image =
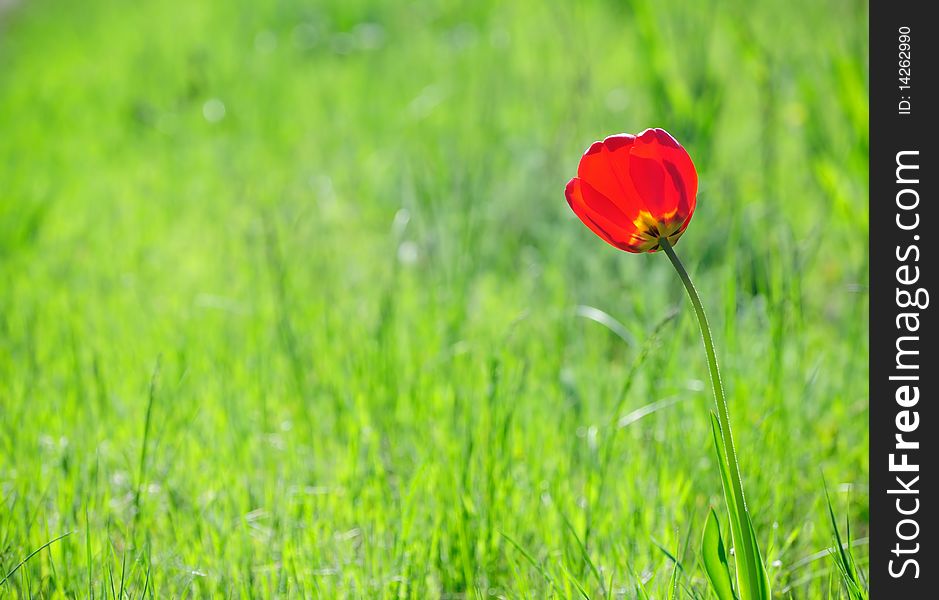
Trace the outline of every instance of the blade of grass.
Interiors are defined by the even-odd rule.
[[[63,534],[45,543],[28,555],[8,572],[0,582],[0,586],[8,581],[13,574],[14,574],[34,556],[54,543],[70,535],[75,532],[71,531]]]
[[[559,586],[551,575],[527,550],[506,533],[500,531],[500,535],[510,543],[515,549],[519,551],[522,555],[545,579],[562,597],[565,595],[563,589]]]
[[[122,600],[124,596],[125,577],[126,567],[126,552],[122,552],[122,564],[121,575],[118,594],[118,598]]]
[[[730,469],[726,460],[727,453],[723,449],[718,418],[712,411],[711,415],[712,433],[720,471],[731,527],[737,575],[738,591],[742,600],[759,599],[766,599],[770,597],[768,580],[756,542],[749,516],[746,511],[738,512],[739,504],[733,499],[734,489],[730,480]]]
[[[868,597],[864,586],[858,575],[858,571],[850,549],[850,533],[849,524],[847,529],[848,543],[843,543],[842,540],[826,483],[823,484],[826,500],[827,510],[834,537],[834,546],[831,550],[830,554],[841,575],[842,582],[851,600],[864,600]]]
[[[719,523],[715,511],[710,509],[703,534],[701,554],[706,574],[713,590],[719,600],[735,600],[730,569],[724,544],[721,535]]]
[[[134,513],[131,539],[136,540],[136,531],[141,512],[140,507],[141,492],[146,475],[147,457],[148,444],[152,425],[152,421],[153,407],[155,403],[156,388],[161,366],[162,356],[158,356],[153,372],[152,372],[148,389],[148,402],[145,417],[143,437],[138,466],[138,477],[134,497]]]
[[[88,509],[86,504],[84,512],[85,512],[85,538],[86,554],[88,583],[88,597],[92,600],[94,599],[93,576],[92,551],[91,546],[91,532],[89,524]]]
[[[584,600],[590,600],[590,597],[586,590],[583,586],[565,566],[561,563],[560,567],[562,571],[567,578],[570,582],[575,588]]]
[[[558,511],[566,527],[576,542],[582,557],[592,574],[596,579],[600,589],[602,590],[604,586],[604,582],[599,570],[591,558],[584,543],[578,535],[573,525],[561,509],[558,506]]]

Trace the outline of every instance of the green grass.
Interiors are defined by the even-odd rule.
[[[629,256],[604,245],[570,214],[562,190],[588,143],[611,133],[662,125],[682,141],[696,162],[701,182],[696,216],[677,247],[705,301],[720,357],[747,499],[775,593],[786,598],[850,597],[827,550],[834,536],[823,481],[827,480],[856,581],[867,581],[867,4],[862,2],[509,2],[220,2],[25,0],[0,14],[0,579],[53,538],[72,532],[31,557],[0,585],[0,597],[700,598],[709,596],[698,543],[712,506],[728,532],[710,428],[707,371],[694,315],[665,256]]]

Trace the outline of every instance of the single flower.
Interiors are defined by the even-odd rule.
[[[691,220],[696,205],[697,175],[693,162],[683,147],[666,130],[647,129],[638,135],[618,134],[593,143],[580,160],[577,176],[569,181],[565,190],[567,201],[576,215],[596,234],[614,247],[633,253],[654,252],[660,249],[660,238],[666,238],[674,246]]]
[[[593,143],[580,160],[577,177],[570,180],[565,191],[567,200],[575,214],[595,233],[614,247],[633,253],[664,250],[684,285],[695,312],[702,336],[717,413],[712,415],[712,429],[730,525],[737,580],[737,592],[730,588],[730,569],[718,557],[706,564],[709,580],[720,598],[746,600],[770,600],[772,596],[770,582],[757,541],[744,494],[730,422],[730,416],[721,380],[717,357],[703,305],[687,271],[673,248],[690,221],[696,205],[697,177],[694,165],[684,148],[663,129],[648,129],[636,136],[621,133]],[[710,552],[722,552],[722,542],[715,516],[706,528],[705,539]]]

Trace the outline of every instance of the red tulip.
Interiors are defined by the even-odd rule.
[[[567,201],[577,216],[596,234],[614,247],[633,253],[654,252],[660,249],[659,239],[665,237],[674,246],[690,221],[696,205],[697,175],[693,162],[685,150],[672,136],[662,129],[647,129],[637,136],[626,134],[613,135],[592,144],[580,160],[577,176],[569,181],[565,190]]]

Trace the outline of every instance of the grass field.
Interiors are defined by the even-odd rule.
[[[709,598],[698,556],[702,526],[711,506],[725,519],[710,430],[707,369],[691,307],[665,256],[620,253],[597,239],[571,214],[562,192],[586,146],[609,133],[664,126],[689,149],[701,177],[697,213],[677,249],[695,278],[714,326],[751,512],[778,598],[842,598],[823,486],[865,572],[867,550],[867,3],[846,1],[416,2],[89,1],[25,0],[0,12],[0,579],[45,542],[69,534],[34,555],[0,585],[0,597]]]

